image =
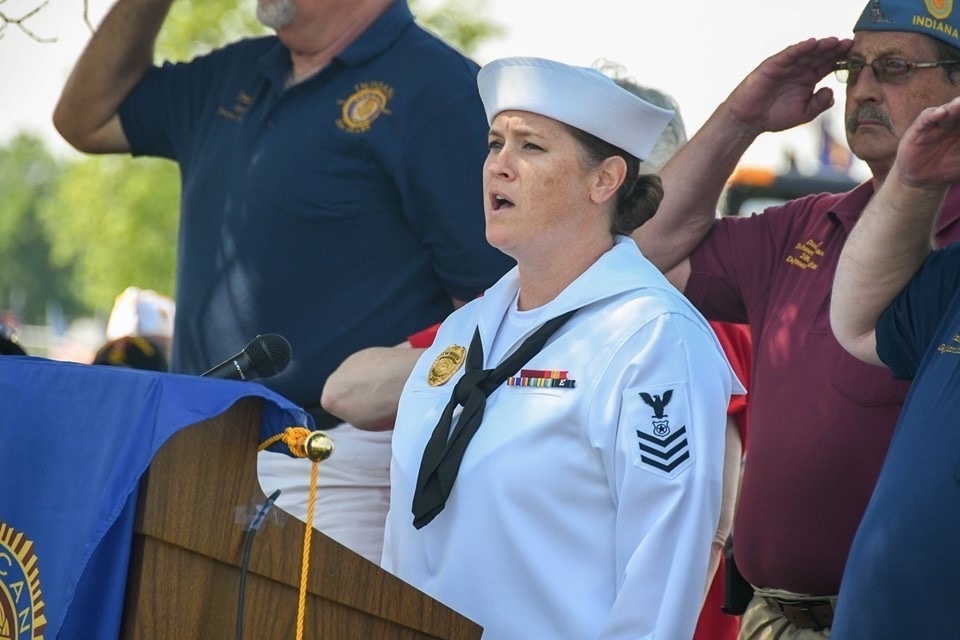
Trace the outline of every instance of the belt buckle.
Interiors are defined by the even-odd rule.
[[[820,631],[830,628],[833,622],[834,606],[830,600],[786,600],[774,597],[766,597],[767,602],[777,610],[794,626],[800,629],[808,629]]]

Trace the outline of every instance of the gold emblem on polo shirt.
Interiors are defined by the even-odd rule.
[[[369,82],[357,85],[355,92],[345,100],[341,101],[341,118],[337,122],[338,127],[348,132],[360,133],[368,131],[375,120],[382,114],[390,114],[387,105],[394,93],[393,88],[383,82]]]
[[[446,383],[456,372],[462,365],[465,359],[466,349],[459,345],[451,345],[442,351],[437,357],[433,363],[428,373],[427,379],[429,386],[440,386]]]

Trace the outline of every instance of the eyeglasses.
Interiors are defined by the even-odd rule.
[[[868,65],[879,83],[900,84],[906,81],[915,69],[921,69],[932,68],[944,65],[959,65],[960,61],[954,60],[945,60],[929,62],[915,62],[897,57],[884,56],[875,59],[868,64],[864,60],[856,59],[841,60],[833,64],[833,70],[836,77],[841,83],[848,83],[852,85],[856,83],[863,68]]]

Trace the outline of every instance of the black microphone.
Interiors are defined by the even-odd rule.
[[[281,373],[288,365],[292,356],[292,350],[290,344],[283,336],[276,334],[263,334],[255,337],[241,352],[202,374],[202,377],[236,380],[252,380],[258,378],[267,378]]]

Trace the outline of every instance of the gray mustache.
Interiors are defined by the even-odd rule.
[[[866,119],[877,121],[892,132],[893,128],[889,116],[878,107],[873,105],[862,105],[848,116],[845,123],[848,132],[853,133],[861,120]]]

